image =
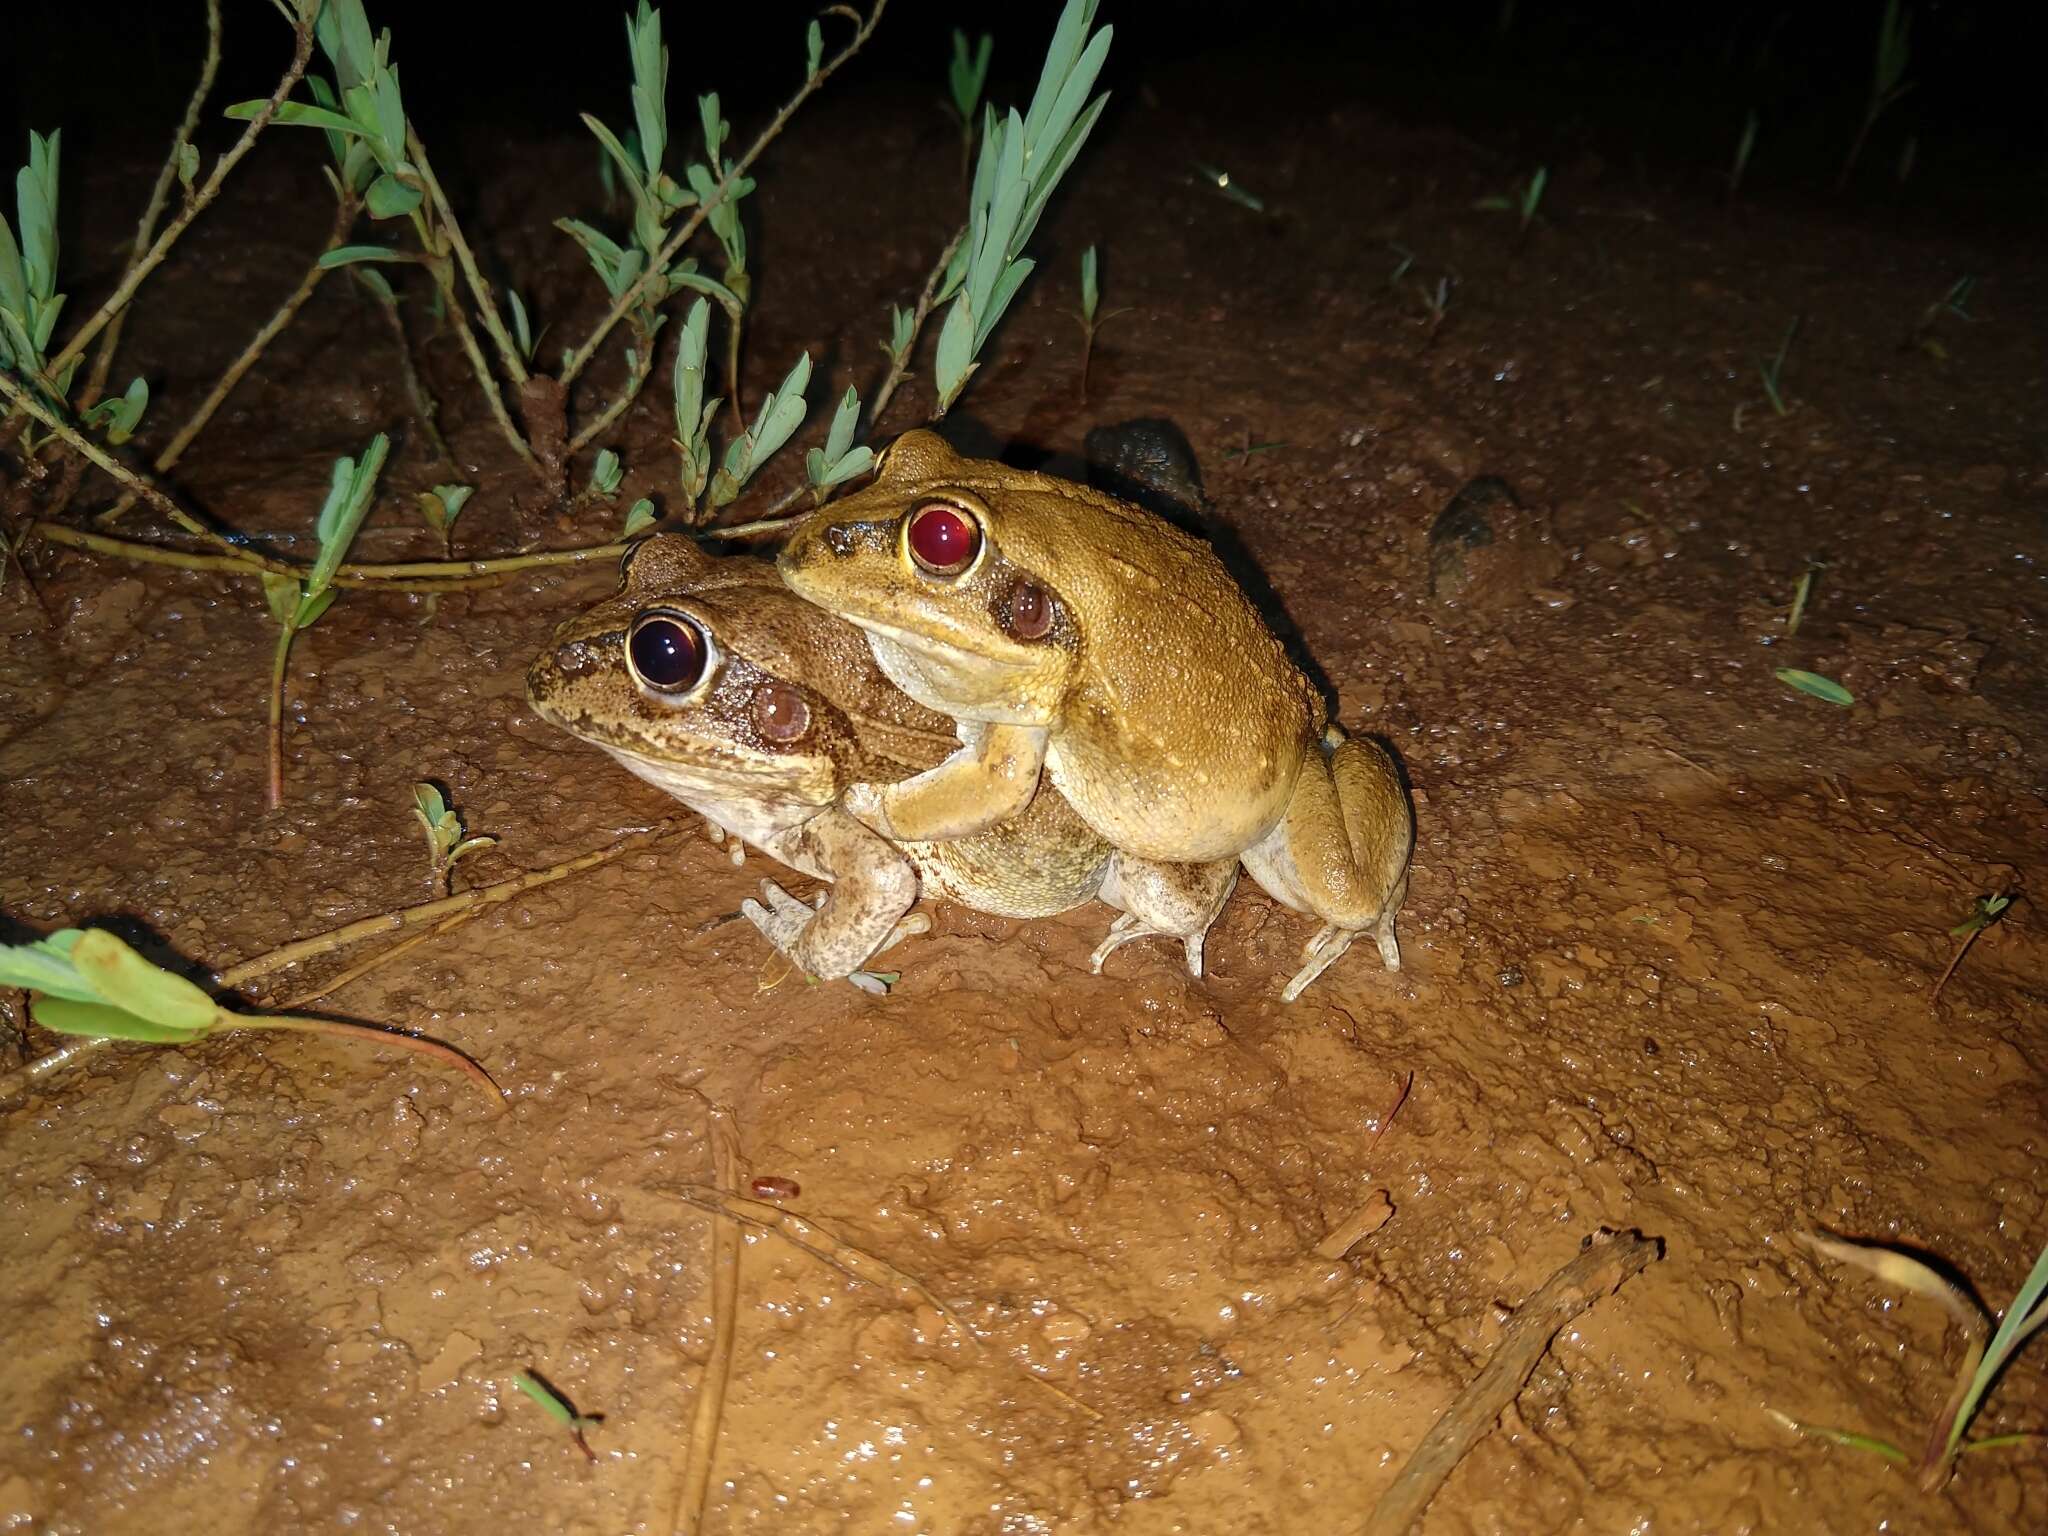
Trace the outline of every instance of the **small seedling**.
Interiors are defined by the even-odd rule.
[[[1777,668],[1773,674],[1788,686],[1807,695],[1844,707],[1854,704],[1853,695],[1838,683],[1827,677],[1807,671],[1791,668]]]
[[[576,1445],[591,1462],[600,1459],[586,1441],[585,1432],[600,1425],[604,1416],[600,1414],[580,1415],[565,1398],[534,1373],[523,1371],[514,1376],[514,1384],[519,1390],[541,1407],[543,1411],[569,1433]]]
[[[723,465],[711,478],[709,498],[714,509],[735,500],[751,476],[788,441],[802,423],[806,410],[805,393],[810,379],[811,361],[807,351],[786,375],[780,387],[764,398],[751,427],[727,445]]]
[[[1969,313],[1968,306],[1977,286],[1977,279],[1971,275],[1965,275],[1954,283],[1938,298],[1925,308],[1903,345],[1916,345],[1938,360],[1947,360],[1947,348],[1931,333],[1944,313],[1967,324],[1974,323],[1975,317]]]
[[[1967,1442],[1964,1437],[1990,1385],[2028,1337],[2048,1323],[2048,1306],[2040,1305],[2048,1287],[2048,1246],[2043,1250],[2009,1306],[1988,1346],[1984,1342],[1991,1318],[1975,1295],[1918,1258],[1878,1244],[1800,1233],[1800,1241],[1823,1256],[1867,1270],[1888,1285],[1936,1301],[1963,1327],[1969,1341],[1953,1390],[1932,1427],[1917,1463],[1895,1443],[1875,1436],[1808,1424],[1770,1408],[1764,1412],[1782,1427],[1847,1448],[1870,1452],[1901,1466],[1913,1464],[1920,1488],[1933,1493],[1948,1482],[1959,1454],[2044,1442],[2048,1436],[2030,1433],[2005,1434]]]
[[[453,558],[452,532],[455,523],[475,487],[458,484],[443,484],[434,486],[431,491],[418,493],[417,504],[423,518],[442,540],[446,556]]]
[[[283,801],[283,691],[289,653],[296,634],[310,627],[323,615],[339,593],[331,584],[370,507],[390,442],[382,432],[374,438],[359,462],[343,456],[335,462],[329,492],[318,520],[319,556],[303,585],[292,576],[266,571],[261,579],[270,610],[282,627],[274,655],[269,704],[270,742],[268,805],[275,810]]]
[[[1516,248],[1525,241],[1536,217],[1547,183],[1547,167],[1539,166],[1518,192],[1506,195],[1493,195],[1479,199],[1472,205],[1476,211],[1513,212],[1517,218]]]
[[[2000,920],[2012,901],[2012,894],[2002,892],[1988,897],[1978,897],[1971,914],[1949,930],[1950,936],[1960,941],[1950,961],[1939,979],[1930,999],[1930,1005],[1937,1003],[1944,988],[1979,935],[1988,927]]]
[[[1770,404],[1777,415],[1781,417],[1788,415],[1790,410],[1782,394],[1782,377],[1784,368],[1803,316],[1795,316],[1786,331],[1776,354],[1768,360],[1758,359],[1758,372]]]
[[[414,814],[424,829],[430,856],[430,883],[447,895],[453,895],[454,866],[466,856],[496,844],[498,840],[494,835],[466,836],[460,814],[448,805],[440,788],[431,782],[414,783]]]
[[[1228,171],[1200,161],[1190,162],[1199,178],[1227,200],[1258,213],[1266,211],[1264,201],[1237,182]]]
[[[96,1039],[118,1039],[150,1044],[187,1045],[214,1034],[235,1030],[267,1030],[313,1033],[390,1045],[434,1058],[463,1071],[502,1105],[502,1096],[487,1074],[466,1056],[441,1042],[398,1032],[318,1018],[243,1014],[230,1011],[188,979],[150,963],[116,935],[104,930],[63,929],[29,945],[0,945],[0,985],[30,992],[29,1015],[34,1022],[54,1033]]]
[[[1798,580],[1787,617],[1785,635],[1788,640],[1796,635],[1803,618],[1817,574],[1823,568],[1817,563],[1810,563]]]
[[[1754,110],[1750,110],[1738,140],[1727,178],[1727,198],[1731,202],[1737,198],[1754,148],[1760,125],[1759,114]]]
[[[1868,137],[1882,113],[1913,88],[1905,78],[1910,59],[1911,11],[1896,0],[1887,0],[1880,20],[1874,58],[1872,82],[1864,114],[1837,179],[1837,192],[1845,191]]]
[[[1422,305],[1427,325],[1424,347],[1432,345],[1446,318],[1452,291],[1452,280],[1449,274],[1443,274],[1432,289],[1418,282],[1416,289]]]
[[[1073,315],[1083,330],[1083,348],[1079,378],[1079,393],[1082,403],[1086,403],[1089,372],[1095,338],[1100,328],[1111,320],[1131,311],[1126,307],[1099,314],[1099,273],[1097,248],[1092,244],[1083,253],[1081,260],[1081,309]]]
[[[653,525],[657,519],[654,504],[650,498],[641,497],[629,508],[622,525],[620,537],[623,541],[633,539]]]
[[[609,498],[616,494],[623,479],[623,466],[619,455],[613,449],[601,449],[597,455],[585,494],[589,498]]]
[[[1389,287],[1398,290],[1403,280],[1414,266],[1417,259],[1415,253],[1395,244],[1389,244],[1388,249],[1398,257],[1397,263],[1387,279]]]
[[[953,33],[953,52],[948,73],[950,100],[946,105],[958,123],[961,134],[961,175],[963,182],[968,178],[973,162],[973,150],[980,103],[992,55],[994,39],[990,34],[982,34],[971,50],[966,33],[956,28]]]
[[[824,447],[812,447],[806,454],[806,477],[816,502],[822,502],[827,491],[866,472],[873,463],[873,452],[866,446],[855,446],[852,441],[859,417],[860,405],[857,390],[850,385],[842,397],[829,428]]]
[[[1271,440],[1254,444],[1250,442],[1248,433],[1246,441],[1238,447],[1224,451],[1220,456],[1223,461],[1246,460],[1259,454],[1289,447],[1292,445],[1283,440]]]

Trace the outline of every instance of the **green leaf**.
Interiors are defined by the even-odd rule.
[[[0,308],[25,326],[29,307],[25,271],[12,229],[4,215],[0,215]]]
[[[620,536],[625,539],[633,538],[656,521],[656,513],[651,499],[642,496],[627,510]]]
[[[1888,1441],[1858,1433],[1799,1421],[1777,1410],[1766,1408],[1765,1414],[1782,1427],[1808,1437],[1820,1439],[1840,1447],[1876,1454],[1893,1463],[1903,1465],[1909,1460],[1906,1453]]]
[[[81,419],[86,425],[107,427],[108,442],[117,445],[125,443],[132,437],[148,404],[149,394],[146,382],[138,376],[123,395],[103,398],[82,415]]]
[[[608,448],[598,451],[589,483],[590,490],[604,496],[609,496],[615,493],[621,481],[623,472],[620,457],[614,450]]]
[[[1777,668],[1774,675],[1782,682],[1800,692],[1840,706],[1849,706],[1854,702],[1852,694],[1832,679],[1807,671],[1790,668]]]
[[[261,580],[269,609],[279,624],[288,626],[292,624],[301,600],[301,588],[297,579],[291,575],[267,570],[261,573]]]
[[[1098,255],[1096,246],[1092,245],[1084,250],[1081,260],[1081,281],[1083,314],[1089,325],[1093,324],[1099,306]]]
[[[407,259],[405,254],[390,247],[378,245],[353,245],[339,247],[323,253],[316,263],[321,268],[330,270],[357,263],[385,261],[398,261]]]
[[[949,310],[938,339],[935,363],[935,374],[942,405],[950,405],[975,367],[974,325],[971,304],[967,294],[962,293]]]
[[[308,593],[302,596],[291,626],[295,630],[303,630],[311,627],[327,610],[339,595],[338,590],[331,587],[316,593]]]
[[[181,186],[188,194],[192,191],[200,166],[200,157],[195,147],[188,142],[181,142],[176,149],[177,176]]]
[[[188,1042],[207,1032],[178,1027],[144,1019],[124,1009],[105,1003],[76,1001],[47,997],[32,1001],[29,1013],[36,1023],[54,1033],[91,1038],[125,1039],[147,1043],[172,1044]]]
[[[2006,1308],[2000,1324],[1952,1420],[1945,1453],[1952,1456],[1991,1383],[2010,1356],[2031,1332],[2040,1327],[2046,1314],[2035,1311],[2048,1289],[2048,1246],[2044,1248],[2010,1304]]]
[[[150,963],[110,931],[94,929],[82,932],[72,945],[69,957],[79,974],[100,1000],[154,1024],[193,1033],[210,1028],[221,1009],[211,997],[191,982]]]
[[[610,129],[592,114],[582,113],[582,120],[603,146],[609,155],[637,205],[643,208],[649,203],[649,189],[641,173],[636,157],[629,154]]]
[[[276,124],[315,127],[338,133],[354,136],[363,136],[364,128],[350,117],[326,108],[288,100],[280,105],[272,120]],[[230,119],[253,120],[268,104],[267,100],[252,100],[232,105],[224,111]]]
[[[515,1376],[514,1381],[518,1389],[538,1405],[563,1428],[575,1429],[590,1421],[578,1418],[569,1405],[543,1385],[529,1373],[522,1371]]]
[[[802,424],[807,408],[805,396],[811,373],[811,361],[806,351],[783,381],[779,389],[771,393],[763,403],[750,436],[755,440],[751,461],[752,468],[757,468],[774,456]]]
[[[29,296],[46,305],[53,296],[58,254],[57,229],[59,130],[45,136],[31,132],[29,163],[17,173],[17,204],[22,254]],[[39,348],[47,345],[47,327],[37,339]]]
[[[80,934],[81,930],[67,929],[58,931],[37,942],[24,945],[0,945],[0,986],[33,990],[52,997],[92,1002],[98,996],[78,973],[70,958],[70,951]]]
[[[414,783],[415,814],[420,817],[431,833],[448,809],[444,798],[438,787],[431,782],[421,781]]]
[[[375,220],[408,216],[419,207],[423,199],[423,192],[419,187],[407,185],[388,173],[378,177],[369,187],[366,200],[368,211]]]
[[[361,0],[326,0],[319,8],[315,31],[322,49],[334,66],[340,83],[345,87],[363,83],[377,67],[379,54],[373,43],[371,30]]]
[[[853,386],[849,386],[842,397],[829,428],[825,448],[825,456],[829,462],[837,463],[849,450],[858,421],[860,403],[857,391]]]
[[[665,104],[669,70],[669,54],[662,42],[660,13],[642,0],[636,17],[626,22],[634,82],[631,93],[643,173],[650,182],[662,167],[666,144]]]
[[[327,589],[336,568],[341,564],[374,499],[375,486],[389,449],[389,437],[379,432],[367,448],[360,462],[344,457],[335,461],[328,496],[316,525],[322,548],[307,582],[308,595],[316,596]]]
[[[521,352],[526,359],[531,360],[534,349],[534,341],[527,312],[518,292],[508,287],[507,294],[515,336]]]
[[[818,73],[822,59],[823,45],[822,30],[819,22],[813,18],[808,27],[806,41],[807,56],[806,75],[807,80]]]

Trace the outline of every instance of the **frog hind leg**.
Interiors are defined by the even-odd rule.
[[[1097,898],[1121,911],[1104,940],[1091,955],[1091,971],[1099,975],[1107,956],[1126,943],[1153,935],[1180,938],[1190,976],[1201,977],[1205,936],[1234,887],[1239,868],[1235,858],[1195,864],[1176,864],[1143,859],[1118,852],[1111,860]]]
[[[781,954],[795,962],[794,950],[811,923],[829,899],[829,892],[820,891],[814,905],[808,905],[771,880],[761,882],[763,901],[743,900],[740,912]],[[932,924],[928,915],[914,912],[904,915],[867,958],[871,961],[907,938],[928,932]],[[848,972],[844,979],[862,990],[879,995],[888,993],[889,982],[865,968]]]
[[[1311,746],[1284,817],[1265,838],[1244,853],[1245,867],[1268,893],[1285,905],[1321,917],[1326,925],[1304,949],[1304,964],[1282,992],[1291,1001],[1344,952],[1358,933],[1371,931],[1388,970],[1401,968],[1393,922],[1405,895],[1413,834],[1412,811],[1390,752],[1368,737]]]

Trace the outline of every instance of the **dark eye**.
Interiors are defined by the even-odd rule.
[[[647,687],[665,693],[682,693],[692,689],[704,678],[710,650],[703,632],[694,623],[672,614],[658,612],[641,616],[634,624],[628,640],[628,661],[637,680]]]
[[[1053,599],[1043,588],[1028,580],[1019,580],[1011,589],[1009,600],[1009,627],[1017,638],[1034,641],[1044,638],[1052,628],[1054,617]]]
[[[921,507],[911,514],[906,533],[906,540],[912,557],[923,570],[936,575],[954,575],[965,569],[973,560],[980,547],[981,533],[973,518],[955,507],[934,503]]]
[[[810,712],[806,701],[797,689],[779,681],[769,681],[758,688],[753,696],[752,713],[755,726],[766,739],[779,743],[793,742],[807,732],[810,722]]]

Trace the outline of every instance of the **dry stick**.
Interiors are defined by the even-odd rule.
[[[383,314],[394,338],[399,363],[405,387],[426,434],[440,460],[451,475],[459,475],[460,470],[438,425],[438,404],[427,391],[414,363],[410,341],[398,303],[388,284],[361,283]],[[443,542],[452,556],[452,531]]]
[[[469,324],[446,261],[443,257],[431,266],[437,285],[442,292],[445,310],[453,322],[460,342],[486,399],[490,412],[500,431],[522,461],[544,485],[550,483],[550,477],[508,412],[499,386]]]
[[[216,199],[228,174],[244,158],[304,74],[313,44],[315,15],[320,7],[312,0],[298,0],[300,19],[295,25],[295,48],[291,64],[270,97],[232,147],[216,163],[214,171],[157,238],[144,258],[132,264],[115,291],[49,363],[51,375],[59,375],[127,305],[140,285],[156,269],[188,226]],[[18,409],[22,404],[18,395],[12,397]]]
[[[321,266],[317,259],[308,268],[297,287],[262,326],[216,382],[204,400],[152,462],[152,470],[161,476],[175,466],[275,338],[287,327],[331,269]],[[322,249],[324,253],[337,248],[346,240],[361,204],[352,197],[337,204],[336,215]],[[110,527],[132,508],[139,494],[132,488],[124,491],[114,505],[95,519],[96,527]]]
[[[1457,1464],[1488,1433],[1522,1388],[1556,1333],[1566,1324],[1662,1254],[1662,1240],[1644,1238],[1637,1231],[1597,1235],[1514,1313],[1492,1358],[1427,1433],[1361,1528],[1361,1536],[1406,1536]]]
[[[643,335],[634,353],[633,369],[625,388],[602,413],[571,438],[564,452],[564,459],[572,459],[587,448],[592,441],[616,422],[639,395],[653,369],[654,342]]]
[[[505,328],[493,294],[481,275],[474,257],[428,160],[422,143],[409,122],[406,129],[407,152],[420,175],[426,192],[433,204],[441,227],[445,230],[473,295],[486,331],[491,337],[510,376],[517,385],[524,386],[529,377],[524,361]]]
[[[240,558],[195,553],[129,539],[91,533],[46,520],[29,522],[22,536],[135,562],[185,569],[215,572],[248,579],[260,578],[266,568]],[[503,571],[433,580],[383,580],[366,578],[360,571],[345,577],[338,576],[335,585],[359,589],[428,593],[466,590],[498,584],[513,572]],[[583,559],[581,552],[563,552]]]
[[[636,306],[651,301],[656,283],[666,285],[668,266],[707,219],[710,212],[722,202],[729,184],[745,174],[811,94],[865,45],[882,16],[888,0],[875,0],[872,10],[847,46],[813,73],[714,188],[711,197],[700,203],[689,219],[670,236],[638,280],[616,298],[610,311],[566,364],[558,380],[565,392],[582,371],[614,327]],[[859,18],[850,6],[840,5],[828,9]]]
[[[630,835],[603,849],[487,887],[417,906],[366,918],[281,947],[214,973],[213,987],[221,991],[237,989],[248,981],[345,947],[361,939],[457,915],[472,916],[493,905],[599,865],[657,841],[683,826],[689,818],[673,817]],[[76,1039],[0,1077],[0,1100],[108,1043],[101,1039]],[[338,989],[339,979],[285,1003],[263,1005],[296,1008]],[[355,967],[344,979],[352,980],[372,966]],[[373,965],[392,957],[393,949],[374,957]]]
[[[775,1234],[799,1249],[856,1281],[879,1286],[905,1306],[928,1305],[952,1327],[981,1348],[993,1352],[993,1347],[922,1282],[802,1217],[777,1206],[727,1193],[712,1186],[689,1184],[676,1197],[684,1203],[742,1224]],[[1023,1369],[1022,1374],[1028,1380],[1090,1418],[1102,1419],[1101,1411],[1042,1377]]]
[[[148,245],[168,199],[169,188],[178,171],[182,151],[189,144],[217,74],[221,53],[222,17],[220,0],[206,0],[207,45],[198,82],[188,103],[169,155],[160,170],[130,248],[131,263],[139,259]],[[126,315],[126,310],[115,316],[102,335],[79,406],[84,410],[99,400],[113,362]]]
[[[737,1222],[712,1221],[713,1337],[694,1403],[687,1457],[671,1527],[680,1536],[702,1531],[709,1501],[712,1468],[736,1343],[741,1242]],[[710,1111],[710,1129],[720,1192],[737,1192],[739,1149],[729,1110],[715,1104]]]

